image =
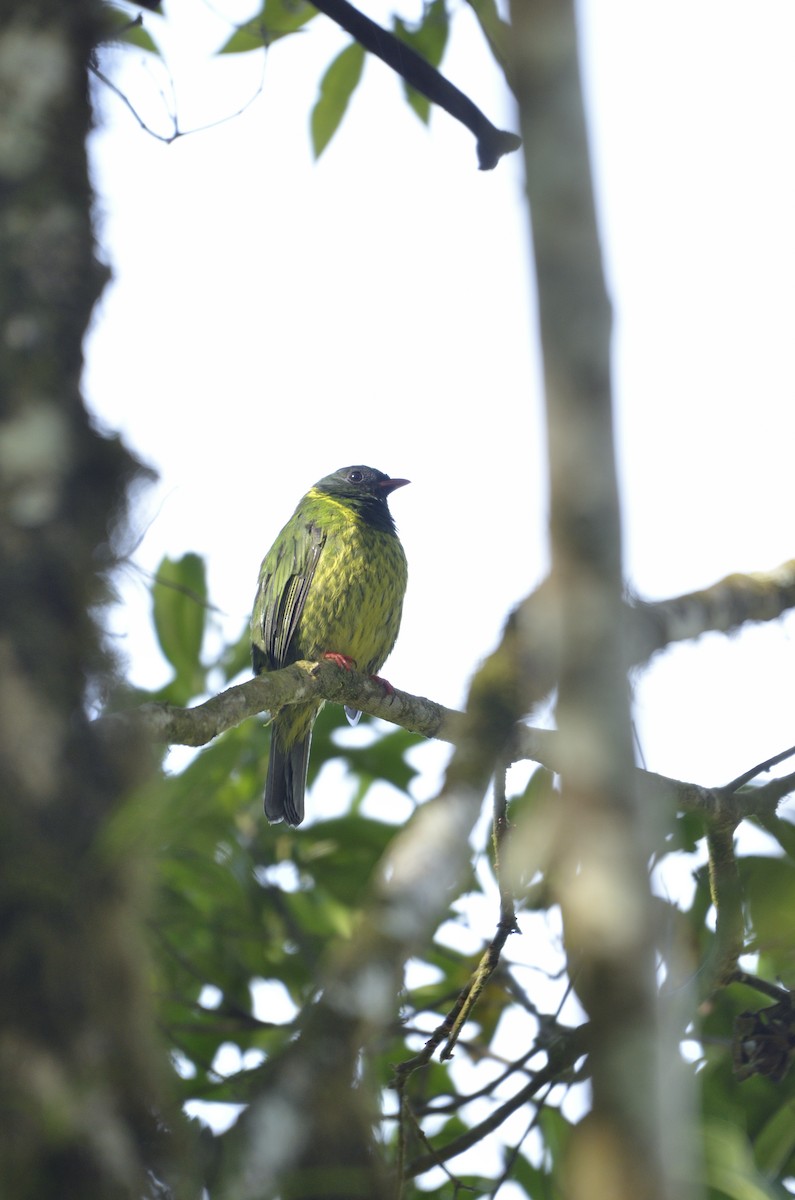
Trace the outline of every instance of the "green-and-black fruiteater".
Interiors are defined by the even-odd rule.
[[[262,562],[251,624],[253,673],[279,669],[293,662],[330,656],[346,665],[349,659],[364,673],[377,673],[392,649],[398,633],[407,578],[407,562],[387,503],[390,492],[410,481],[392,478],[365,465],[344,468],[320,480],[304,497]],[[267,820],[298,825],[304,817],[304,797],[311,733],[322,703],[288,705],[274,716],[264,804]]]

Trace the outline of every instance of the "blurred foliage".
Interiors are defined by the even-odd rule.
[[[157,895],[150,919],[160,1026],[174,1066],[175,1085],[183,1102],[246,1105],[267,1087],[267,1068],[292,1041],[302,1009],[317,993],[326,957],[354,934],[376,865],[399,828],[390,820],[389,789],[408,812],[418,737],[380,723],[363,723],[370,740],[348,735],[341,709],[328,704],[317,722],[309,778],[317,796],[331,787],[344,793],[335,818],[310,817],[300,829],[267,825],[260,805],[270,734],[258,719],[226,732],[179,769],[171,769],[134,798],[118,836],[144,841],[151,850]],[[474,852],[475,869],[430,942],[409,968],[396,1019],[366,1065],[383,1094],[383,1139],[387,1152],[407,1165],[404,1200],[427,1196],[491,1196],[509,1179],[513,1196],[555,1200],[566,1195],[560,1169],[571,1129],[588,1109],[587,1059],[573,1072],[571,1061],[494,1129],[488,1123],[497,1109],[529,1084],[582,1018],[568,985],[565,956],[545,883],[543,844],[555,796],[554,777],[538,769],[510,800],[512,879],[521,934],[513,936],[450,1060],[432,1056],[406,1080],[402,1123],[397,1118],[396,1067],[414,1058],[449,1013],[497,926],[500,911],[488,820],[484,820]],[[795,1174],[795,1072],[789,1070],[788,1020],[778,1022],[784,1041],[781,1078],[755,1072],[741,1079],[735,1070],[736,1032],[774,1006],[776,979],[792,983],[795,899],[795,828],[777,817],[763,823],[778,848],[771,856],[739,855],[750,954],[742,964],[770,981],[772,999],[745,983],[728,986],[697,1007],[693,985],[713,939],[708,872],[696,869],[691,896],[659,899],[662,1003],[677,1008],[683,1047],[682,1066],[697,1082],[703,1135],[701,1160],[688,1169],[710,1199],[753,1200],[785,1196]],[[150,699],[186,701],[207,686],[202,656],[209,611],[203,564],[194,554],[162,563],[152,588],[154,628],[174,679]],[[656,860],[703,850],[703,831],[693,814],[671,819],[671,835]],[[246,631],[220,655],[226,681],[240,668]],[[460,1159],[447,1153],[475,1129],[476,1148]],[[366,804],[376,784],[388,797],[378,818]],[[235,1125],[211,1138],[216,1156]],[[218,1113],[232,1110],[206,1109],[219,1131]],[[415,1181],[413,1163],[426,1164]]]
[[[158,695],[158,699],[165,703],[184,705],[190,697],[197,695],[204,689],[205,673],[200,657],[205,633],[207,613],[207,592],[204,563],[196,554],[186,554],[180,560],[162,559],[152,589],[152,611],[155,630],[161,650],[174,672],[174,678]]]

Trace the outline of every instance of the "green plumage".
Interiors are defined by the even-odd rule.
[[[381,668],[397,638],[407,578],[406,561],[387,502],[389,492],[408,482],[364,466],[346,467],[320,481],[305,495],[262,562],[251,624],[253,673],[278,669],[301,659],[316,660],[330,653],[352,659],[360,671],[373,675]],[[304,817],[304,794],[312,727],[322,704],[289,705],[274,716],[264,806],[269,821],[298,825]]]

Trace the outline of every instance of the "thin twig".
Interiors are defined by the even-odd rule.
[[[778,1002],[789,1000],[791,994],[787,989],[737,968],[727,982],[743,984]]]
[[[432,1143],[422,1128],[412,1108],[408,1098],[404,1095],[401,1101],[401,1107],[405,1109],[406,1114],[412,1125],[414,1132],[418,1139],[426,1149],[430,1158],[434,1160],[432,1165],[438,1166],[456,1188],[463,1188],[467,1190],[473,1190],[462,1183],[447,1167],[442,1159],[438,1157]]]
[[[488,1134],[495,1131],[509,1116],[531,1100],[543,1088],[551,1082],[559,1082],[561,1078],[588,1049],[589,1026],[585,1024],[568,1031],[556,1048],[550,1050],[548,1064],[536,1072],[531,1080],[511,1098],[492,1112],[487,1118],[444,1146],[435,1150],[434,1155],[420,1156],[407,1165],[407,1177],[415,1177],[422,1174],[440,1161],[447,1161],[477,1144]]]
[[[728,784],[724,785],[723,791],[727,793],[734,793],[758,775],[764,773],[774,766],[795,754],[795,745],[770,758],[745,772]]]
[[[529,1076],[533,1074],[527,1069],[526,1064],[539,1053],[543,1053],[543,1047],[536,1043],[518,1059],[508,1065],[502,1073],[473,1092],[451,1096],[450,1100],[443,1104],[435,1104],[428,1102],[424,1107],[422,1115],[435,1116],[455,1113],[461,1108],[475,1100],[492,1095],[495,1090],[517,1072],[522,1071]],[[491,1056],[496,1061],[500,1061],[496,1056]]]
[[[164,144],[171,145],[178,139],[211,130],[240,116],[247,111],[260,95],[264,86],[264,68],[259,84],[254,92],[239,109],[215,120],[187,130],[181,130],[178,125],[176,116],[171,116],[173,131],[167,135],[159,133],[148,125],[127,96],[93,61],[89,66],[91,73],[113,93],[124,105],[142,130],[150,136]]]
[[[520,1139],[508,1152],[504,1152],[504,1168],[489,1196],[489,1200],[495,1200],[496,1195],[505,1182],[509,1180],[523,1143],[538,1124],[541,1113],[554,1086],[551,1080],[546,1090],[536,1103],[533,1113]]]
[[[492,840],[494,849],[495,869],[500,895],[500,915],[497,930],[460,998],[456,1014],[440,1056],[442,1061],[450,1058],[463,1028],[500,961],[502,950],[509,935],[518,932],[513,896],[505,883],[501,869],[501,851],[508,828],[505,767],[495,772]]]

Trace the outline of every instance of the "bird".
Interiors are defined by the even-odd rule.
[[[251,647],[253,674],[280,669],[295,661],[328,658],[342,666],[376,676],[391,651],[398,635],[407,580],[407,561],[387,501],[392,492],[410,482],[359,464],[343,468],[321,479],[308,491],[262,561],[251,621]],[[304,818],[306,781],[312,730],[323,701],[285,706],[273,716],[269,762],[264,795],[264,811],[269,822],[298,826]],[[345,708],[353,724],[360,715],[356,710]]]

